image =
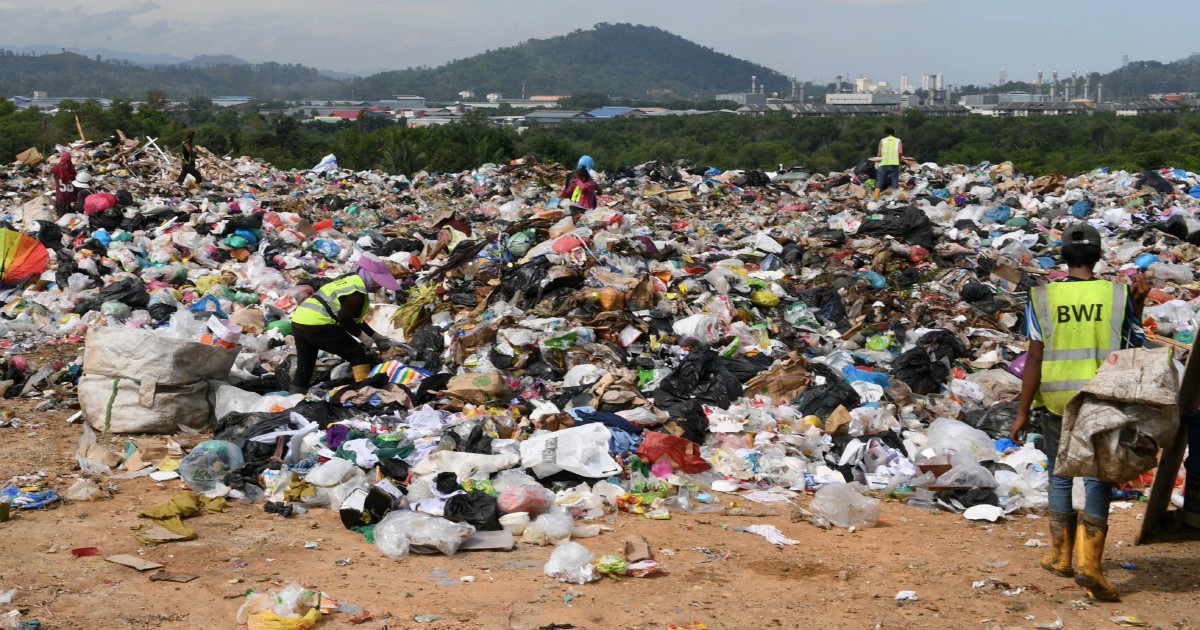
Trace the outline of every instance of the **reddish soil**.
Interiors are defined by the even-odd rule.
[[[1072,581],[1046,574],[1036,563],[1046,549],[1023,546],[1028,539],[1047,539],[1046,518],[1019,517],[993,524],[976,524],[950,513],[932,513],[885,502],[880,526],[862,531],[820,530],[805,522],[791,523],[788,508],[769,518],[678,514],[667,522],[626,514],[611,515],[605,522],[614,530],[579,542],[598,554],[618,552],[627,533],[643,534],[669,572],[655,577],[610,579],[582,586],[563,585],[541,573],[551,548],[520,546],[512,552],[477,552],[388,560],[358,534],[343,528],[335,512],[324,507],[290,519],[264,513],[261,504],[232,503],[229,512],[199,516],[187,522],[198,532],[197,540],[152,546],[140,544],[131,533],[143,508],[166,499],[181,486],[143,478],[121,482],[113,498],[39,511],[20,511],[0,529],[0,591],[19,588],[10,607],[50,628],[232,628],[246,590],[278,588],[294,580],[369,610],[372,620],[352,626],[349,614],[328,615],[318,628],[530,629],[557,622],[591,630],[618,628],[663,629],[698,621],[710,628],[1026,628],[1061,617],[1065,628],[1114,627],[1109,617],[1128,615],[1165,629],[1200,625],[1200,540],[1193,536],[1140,547],[1132,546],[1144,505],[1114,510],[1106,560],[1106,573],[1125,598],[1120,604],[1090,603]],[[0,429],[0,480],[43,472],[51,485],[63,493],[79,473],[72,456],[82,427],[65,423],[72,410],[33,412],[38,400],[4,401],[24,419],[44,426]],[[132,554],[166,565],[166,571],[199,575],[191,583],[152,582],[149,575],[103,560],[115,554]],[[801,544],[780,548],[734,527],[758,522],[774,524]],[[475,576],[476,582],[440,586],[430,572],[443,567],[451,577]],[[71,549],[98,546],[101,556],[75,558]],[[917,601],[897,602],[899,590],[916,591]],[[418,624],[413,615],[438,614],[442,619]],[[990,577],[1004,584],[973,588],[972,583]]]

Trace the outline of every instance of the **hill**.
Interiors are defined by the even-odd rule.
[[[773,69],[724,54],[655,27],[627,24],[599,24],[593,28],[546,39],[533,40],[487,52],[438,67],[386,72],[351,81],[357,94],[419,94],[433,100],[455,100],[459,91],[472,90],[480,98],[491,92],[514,98],[524,94],[576,94],[596,91],[616,97],[710,98],[719,92],[748,91],[752,74],[767,91],[788,91],[788,78]]]
[[[198,57],[194,60],[146,67],[123,60],[90,57],[68,52],[52,54],[0,54],[0,95],[27,94],[37,89],[55,95],[95,95],[141,98],[151,89],[163,90],[173,99],[224,94],[246,94],[262,99],[345,98],[375,99],[397,94],[418,94],[435,101],[455,101],[460,91],[471,90],[480,98],[492,92],[515,98],[523,94],[572,94],[600,92],[616,97],[679,99],[709,99],[717,93],[748,90],[752,74],[767,91],[788,91],[788,78],[771,69],[718,52],[658,28],[626,24],[602,24],[549,39],[530,40],[432,68],[413,68],[350,78],[295,64],[249,64],[227,55]]]
[[[342,93],[338,80],[322,76],[318,70],[297,64],[264,63],[260,64],[228,63],[236,58],[225,56],[202,58],[173,65],[144,67],[123,60],[102,61],[69,52],[40,56],[0,55],[0,93],[6,96],[28,94],[38,90],[57,96],[97,96],[142,99],[149,90],[162,90],[175,100],[198,96],[211,97],[224,94],[246,94],[262,99],[297,99],[307,97],[330,97]]]

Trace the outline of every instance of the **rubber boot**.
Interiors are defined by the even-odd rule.
[[[1186,477],[1184,492],[1183,519],[1184,524],[1189,527],[1200,529],[1200,474],[1189,474]]]
[[[1077,515],[1074,511],[1063,513],[1050,512],[1049,517],[1050,521],[1051,543],[1050,552],[1041,560],[1041,566],[1048,571],[1056,575],[1069,578],[1075,575],[1072,563],[1072,556],[1076,537]]]
[[[1108,528],[1108,522],[1079,511],[1076,538],[1075,558],[1076,568],[1074,579],[1077,584],[1086,588],[1090,596],[1100,601],[1113,602],[1120,601],[1118,593],[1105,578],[1102,571],[1103,552]]]
[[[351,367],[355,382],[360,382],[368,378],[371,370],[371,365],[355,365]]]

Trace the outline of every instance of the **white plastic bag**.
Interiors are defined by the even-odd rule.
[[[814,514],[827,520],[835,526],[847,528],[853,527],[860,529],[874,526],[878,523],[880,512],[880,504],[877,499],[863,494],[850,485],[842,483],[828,485],[818,490],[809,508]]]
[[[570,514],[566,512],[550,512],[537,517],[524,531],[522,542],[544,546],[549,544],[558,545],[569,540],[573,526],[573,520]]]
[[[564,470],[589,478],[605,478],[618,473],[621,469],[608,452],[611,433],[603,424],[594,423],[552,432],[538,432],[521,444],[520,467],[530,468],[537,477],[542,478]]]
[[[946,418],[937,418],[929,427],[927,434],[929,447],[933,447],[938,454],[946,450],[954,451],[950,461],[955,464],[962,462],[995,461],[997,454],[993,442],[986,433],[957,420]]]
[[[410,553],[432,553],[439,551],[447,555],[455,554],[463,542],[475,532],[475,528],[469,524],[452,522],[446,519],[419,512],[415,512],[401,509],[387,514],[375,527],[375,539],[377,548],[386,556],[393,559],[403,558]]]
[[[591,563],[595,558],[594,554],[580,544],[572,542],[566,542],[555,549],[544,567],[544,573],[563,582],[582,584],[600,579],[599,573]]]
[[[351,473],[354,464],[348,460],[340,458],[335,458],[322,463],[310,470],[304,480],[318,487],[333,487],[343,482]]]

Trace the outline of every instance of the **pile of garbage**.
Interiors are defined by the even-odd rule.
[[[651,558],[599,557],[569,541],[600,533],[599,517],[617,510],[659,520],[681,512],[731,512],[731,498],[772,506],[816,493],[803,517],[822,527],[870,527],[879,520],[879,499],[994,519],[1017,510],[1044,510],[1047,475],[1036,437],[1022,448],[1006,439],[1019,393],[1027,289],[1065,275],[1055,253],[1063,227],[1080,220],[1096,225],[1107,238],[1098,274],[1110,278],[1145,272],[1155,285],[1146,309],[1146,328],[1164,342],[1191,343],[1197,323],[1194,261],[1200,257],[1200,175],[1175,169],[1029,177],[1008,164],[907,164],[900,189],[873,201],[871,164],[838,173],[725,171],[686,163],[652,163],[599,174],[599,206],[586,210],[557,195],[569,170],[532,156],[463,173],[402,176],[341,170],[332,156],[310,171],[281,171],[259,160],[210,158],[203,187],[171,187],[163,160],[120,161],[121,142],[66,147],[78,168],[90,170],[90,191],[112,193],[104,209],[55,216],[46,165],[19,165],[2,174],[4,224],[37,239],[49,252],[47,270],[24,285],[8,287],[0,329],[20,350],[49,339],[87,339],[82,359],[27,375],[15,350],[7,357],[8,396],[63,382],[76,387],[86,422],[100,432],[171,433],[184,426],[214,433],[184,458],[178,472],[197,495],[256,501],[285,518],[318,506],[332,509],[388,556],[510,546],[497,531],[536,544],[559,544],[545,571],[581,583],[605,573],[645,575],[661,569]],[[307,394],[287,395],[294,359],[289,316],[318,287],[353,270],[366,251],[383,259],[405,288],[374,297],[368,322],[395,342],[374,356],[372,376],[357,383],[340,359],[324,356]],[[786,545],[783,535],[761,528],[749,531]],[[112,470],[81,455],[86,472]]]

